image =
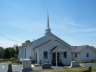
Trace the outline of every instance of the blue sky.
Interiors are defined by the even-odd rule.
[[[0,34],[1,34],[17,41],[22,42],[20,43],[18,43],[10,40],[1,36],[0,37],[0,46],[4,47],[4,48],[8,47],[12,47],[15,44],[21,45],[21,43],[25,42],[25,40],[28,40],[33,41],[34,38],[35,40],[43,36],[44,36],[45,31],[47,24],[47,9],[49,13],[49,20],[51,31],[54,34],[69,44],[73,46],[88,45],[96,47],[96,0],[0,0]]]

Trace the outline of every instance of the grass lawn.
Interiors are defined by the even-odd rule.
[[[80,64],[85,64],[96,63],[96,61],[94,62],[82,62],[84,63],[80,62],[78,63]]]
[[[10,63],[13,65],[22,65],[19,63]]]
[[[10,61],[4,61],[6,62],[2,61],[4,62],[0,62],[0,64],[3,63],[11,64],[10,63],[12,62]]]
[[[22,65],[19,63],[15,63],[17,62],[12,63],[12,61],[7,61],[3,62],[0,62],[0,64],[4,63],[8,64],[17,65]]]
[[[28,71],[31,72],[81,72],[83,70],[88,70],[87,67],[73,67],[75,68],[65,69],[44,69],[38,70]],[[96,72],[96,66],[92,66],[92,72]],[[22,72],[20,71],[13,71],[16,72]]]

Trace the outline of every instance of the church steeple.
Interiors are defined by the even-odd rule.
[[[47,13],[47,29],[49,29],[49,21],[48,10]]]
[[[45,35],[47,35],[51,33],[51,29],[49,27],[49,15],[47,10],[47,29],[45,31]]]

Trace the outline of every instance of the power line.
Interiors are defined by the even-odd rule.
[[[5,36],[1,34],[0,33],[1,36],[11,40],[16,42],[21,43],[21,42],[14,40]]]

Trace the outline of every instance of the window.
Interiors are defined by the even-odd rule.
[[[67,58],[67,52],[64,52],[64,58]]]
[[[87,57],[89,57],[89,53],[87,53]]]
[[[77,54],[75,54],[75,57],[77,57]]]
[[[44,51],[44,59],[47,59],[48,57],[48,52],[46,51]]]

